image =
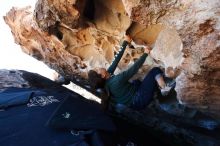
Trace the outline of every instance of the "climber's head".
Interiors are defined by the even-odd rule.
[[[105,68],[96,68],[98,69],[90,70],[88,73],[88,77],[90,84],[92,87],[93,88],[102,88],[106,85],[105,84],[106,79],[108,79],[110,75]]]
[[[100,74],[103,79],[108,79],[110,76],[109,72],[104,68],[98,68],[94,70],[99,74],[99,76]]]

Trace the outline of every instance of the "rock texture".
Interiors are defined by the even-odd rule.
[[[152,56],[157,62],[149,57],[137,76],[142,77],[144,73],[150,68],[154,66],[160,66],[165,69],[170,68],[174,68],[178,76],[176,90],[178,94],[178,99],[180,103],[207,111],[219,115],[220,107],[220,38],[220,2],[216,0],[211,1],[207,0],[189,1],[185,0],[168,0],[164,1],[158,0],[108,0],[104,1],[100,0],[39,0],[36,5],[34,13],[27,7],[22,9],[13,8],[4,18],[6,22],[10,27],[17,43],[20,44],[24,52],[40,60],[64,76],[73,80],[79,77],[86,78],[88,70],[97,67],[108,67],[115,53],[118,51],[120,42],[126,32],[132,36],[136,46],[141,40],[153,47]],[[127,68],[142,54],[143,50],[137,47],[135,50],[127,49],[119,65],[117,72]],[[175,69],[181,69],[181,74],[179,75],[180,71]]]
[[[220,109],[219,103],[220,99],[220,47],[220,38],[219,40],[220,32],[220,2],[216,0],[208,1],[209,0],[201,1],[180,1],[172,0],[164,2],[157,1],[122,0],[128,13],[132,20],[147,25],[158,23],[171,27],[177,31],[183,44],[183,50],[185,59],[177,62],[179,66],[183,70],[182,74],[178,77],[176,89],[178,93],[178,98],[181,103],[202,109],[217,113]],[[161,60],[166,61],[165,63],[169,62],[164,54],[169,55],[168,51],[161,49],[161,55],[157,57],[155,52],[154,55]],[[156,52],[162,46],[157,44],[161,43],[159,36],[154,50]],[[175,63],[173,59],[170,64]],[[174,54],[178,55],[178,51]],[[145,10],[148,13],[144,13]]]
[[[10,70],[0,70],[0,91],[2,91],[10,87],[24,88],[28,87],[26,88],[30,87],[29,83],[25,80],[23,79],[22,74],[20,71]]]
[[[38,2],[37,0],[35,11],[35,17],[38,21],[37,22],[40,28],[41,28],[46,31],[49,31],[49,28],[53,26],[58,22],[56,21],[61,21],[66,22],[64,23],[70,27],[74,27],[73,28],[78,26],[79,22],[80,11],[77,10],[76,7],[83,10],[85,2],[85,0],[82,1],[79,6],[76,0],[71,0],[67,1],[61,0],[47,0],[49,1],[43,0],[39,0]]]

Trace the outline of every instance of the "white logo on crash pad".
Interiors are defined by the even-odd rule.
[[[67,112],[63,114],[61,115],[66,119],[70,118],[70,113]]]
[[[59,102],[59,100],[58,100],[53,96],[36,96],[31,99],[30,98],[30,102],[26,105],[29,107],[38,106],[45,106],[50,104],[54,102]]]

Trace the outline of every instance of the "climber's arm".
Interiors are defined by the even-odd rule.
[[[125,81],[128,81],[133,75],[137,73],[139,69],[143,64],[146,59],[147,55],[148,56],[145,52],[130,68],[123,72],[117,75],[118,76],[118,80],[123,81],[121,82]]]
[[[131,42],[131,38],[128,36],[126,36],[126,38],[123,42],[118,53],[116,54],[114,60],[113,60],[111,65],[110,66],[107,70],[110,74],[113,74],[121,58],[122,57],[127,45]]]
[[[121,82],[125,81],[125,82],[129,80],[133,75],[137,73],[139,69],[143,64],[145,61],[147,57],[150,53],[151,49],[147,46],[145,47],[145,51],[144,53],[131,67],[125,71],[117,75],[118,76],[118,80],[122,81]]]

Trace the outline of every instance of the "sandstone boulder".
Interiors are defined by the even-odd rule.
[[[172,68],[176,71],[177,79],[177,97],[180,103],[207,111],[219,115],[220,107],[220,60],[220,42],[219,38],[220,30],[220,2],[216,0],[211,1],[207,0],[189,1],[183,0],[169,0],[165,1],[157,0],[153,1],[149,0],[111,0],[104,1],[100,0],[85,0],[81,1],[73,0],[39,0],[36,5],[34,13],[27,7],[22,9],[12,8],[10,12],[5,16],[5,21],[10,27],[15,38],[16,43],[20,44],[24,52],[40,60],[64,76],[73,80],[77,78],[81,78],[86,79],[88,70],[98,67],[108,67],[117,51],[125,33],[129,33],[133,38],[136,45],[141,40],[153,47],[152,58],[149,57],[146,62],[137,75],[140,79],[152,66],[160,66],[165,69]],[[117,69],[117,73],[127,68],[142,54],[143,50],[137,47],[135,50],[127,49]]]

